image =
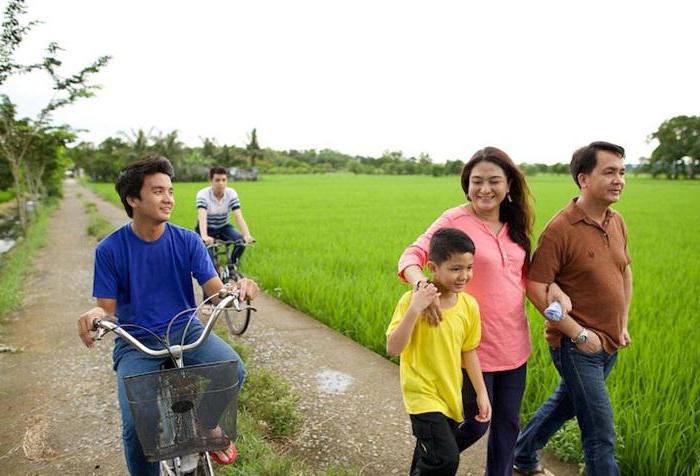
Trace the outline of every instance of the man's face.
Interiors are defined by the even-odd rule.
[[[211,184],[212,188],[217,194],[222,193],[225,189],[227,185],[227,174],[214,174],[211,180]]]
[[[134,219],[143,219],[160,224],[168,221],[175,203],[171,179],[168,175],[161,173],[146,175],[140,193],[141,198],[128,197],[129,203],[132,207],[134,212]]]
[[[620,198],[625,184],[624,176],[625,170],[622,157],[615,153],[607,151],[597,151],[597,164],[590,174],[580,174],[579,178],[582,194],[585,198],[608,204],[616,203]]]

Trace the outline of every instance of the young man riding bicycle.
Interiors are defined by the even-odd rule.
[[[170,319],[181,311],[196,306],[191,277],[196,279],[208,295],[213,296],[224,286],[214,269],[201,239],[191,231],[168,223],[175,202],[172,184],[173,169],[167,158],[152,156],[127,166],[117,178],[116,187],[126,211],[132,222],[121,227],[102,241],[96,248],[93,293],[98,305],[80,316],[78,323],[79,336],[88,348],[94,345],[91,335],[95,321],[110,315],[118,316],[119,324],[137,324],[146,330],[129,331],[155,348],[158,336],[163,336]],[[148,475],[159,473],[158,463],[147,462],[137,435],[125,392],[124,377],[158,370],[166,359],[155,359],[147,357],[121,339],[116,338],[113,356],[122,421],[122,435],[127,466],[131,474]],[[239,381],[241,386],[246,375],[243,364],[235,351],[217,336],[212,334],[195,350],[184,355],[185,365],[191,365],[232,360],[238,361]],[[195,320],[186,328],[189,314],[185,313],[171,328],[171,337],[179,341],[186,329],[185,342],[194,340],[202,333],[202,324]],[[248,279],[238,281],[241,299],[254,299],[259,291],[256,283]],[[232,442],[228,448],[213,454],[214,459],[222,463],[231,463],[235,459],[236,449]]]
[[[217,165],[209,170],[210,186],[200,190],[197,194],[196,201],[198,220],[195,231],[200,234],[203,241],[208,245],[212,244],[215,238],[230,242],[242,240],[246,245],[254,241],[243,216],[238,195],[234,189],[227,186],[227,169]],[[236,263],[245,250],[245,246],[235,246],[230,257],[231,263]],[[229,222],[229,211],[232,215],[241,231],[240,234]]]

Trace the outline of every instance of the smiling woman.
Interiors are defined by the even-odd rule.
[[[426,279],[421,269],[427,262],[428,243],[435,231],[443,227],[456,228],[468,234],[476,246],[472,279],[464,287],[464,291],[476,298],[480,308],[482,327],[482,338],[478,353],[493,411],[487,463],[487,475],[512,474],[513,451],[519,428],[519,408],[525,388],[526,363],[530,353],[529,330],[524,309],[525,287],[524,266],[530,254],[530,236],[533,219],[530,193],[524,176],[505,152],[492,146],[476,152],[464,167],[461,176],[461,185],[469,203],[448,210],[432,224],[430,228],[405,250],[399,261],[398,269],[401,279],[414,284]],[[490,426],[475,419],[479,412],[475,390],[469,380],[463,376],[463,389],[464,421],[456,432],[458,448],[461,452],[476,442]],[[439,314],[439,309],[428,309],[427,313]]]

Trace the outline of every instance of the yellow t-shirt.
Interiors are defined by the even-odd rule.
[[[406,411],[410,414],[417,414],[429,412],[439,412],[457,422],[463,421],[461,392],[462,386],[461,353],[475,349],[480,342],[481,332],[478,304],[472,296],[462,292],[458,294],[457,304],[448,309],[442,309],[443,319],[437,327],[431,327],[422,315],[418,318],[409,341],[400,355],[400,375],[402,392]],[[397,305],[387,331],[387,337],[396,329],[409,307],[412,293],[409,291],[402,296]]]

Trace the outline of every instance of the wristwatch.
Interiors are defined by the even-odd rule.
[[[580,345],[586,342],[588,338],[588,330],[584,327],[583,326],[581,330],[576,337],[571,339],[572,342],[577,345]]]

